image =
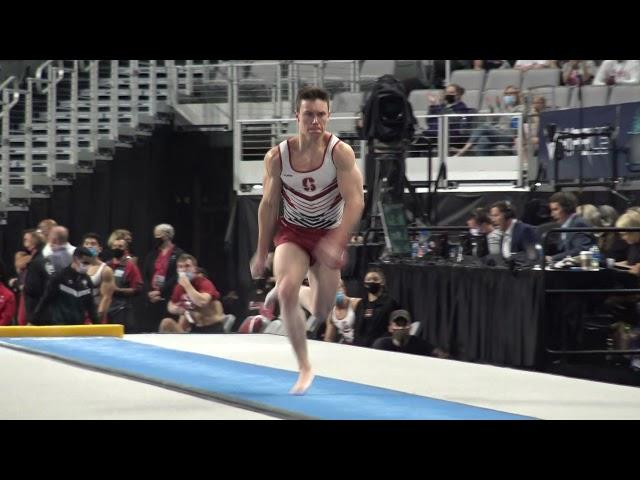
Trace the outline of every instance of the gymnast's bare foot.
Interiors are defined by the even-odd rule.
[[[304,395],[311,385],[315,376],[310,368],[308,369],[301,370],[298,379],[296,383],[292,388],[289,393],[293,395]]]

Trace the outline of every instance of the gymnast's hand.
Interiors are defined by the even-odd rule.
[[[321,263],[332,269],[340,269],[346,264],[346,247],[345,242],[341,241],[337,236],[330,233],[321,239],[316,246],[313,252],[315,258]]]
[[[253,279],[261,278],[263,277],[266,264],[266,255],[264,256],[258,255],[257,251],[253,256],[250,263],[250,267],[251,275]]]

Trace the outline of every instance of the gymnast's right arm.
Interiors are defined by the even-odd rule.
[[[281,193],[281,181],[280,177],[281,169],[280,158],[278,150],[278,145],[269,150],[264,159],[265,171],[263,182],[263,193],[258,212],[259,231],[257,248],[255,253],[251,262],[251,273],[253,278],[258,278],[263,275],[267,257],[275,232],[279,213]]]

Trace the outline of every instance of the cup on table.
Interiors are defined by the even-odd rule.
[[[591,264],[593,255],[591,251],[582,251],[580,252],[580,256],[581,268],[584,270],[590,270],[591,268]]]

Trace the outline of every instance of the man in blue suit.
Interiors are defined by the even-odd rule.
[[[549,207],[553,220],[559,224],[561,228],[573,228],[592,227],[583,218],[576,214],[576,210],[578,203],[576,196],[569,192],[556,192],[549,198]],[[558,242],[558,253],[548,258],[555,262],[563,259],[568,256],[575,256],[579,255],[581,251],[588,250],[595,244],[595,239],[592,234],[581,232],[568,232],[560,234]]]
[[[520,221],[516,217],[516,213],[515,209],[510,202],[498,201],[491,206],[490,211],[490,217],[493,225],[503,232],[501,247],[501,251],[503,258],[508,259],[514,257],[523,257],[528,254],[534,249],[538,239],[534,227]]]

